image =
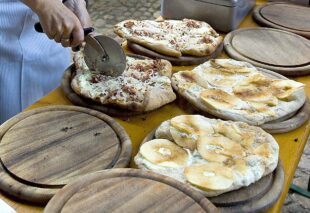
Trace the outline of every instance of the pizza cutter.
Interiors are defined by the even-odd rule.
[[[84,28],[84,36],[85,36],[84,40],[86,44],[84,48],[84,57],[85,61],[90,70],[93,70],[102,74],[115,77],[121,75],[124,71],[126,67],[126,56],[121,46],[113,39],[109,37],[101,35],[94,36],[89,33],[94,32],[94,28],[90,27],[91,28]],[[43,32],[43,29],[40,23],[36,23],[34,27],[37,32]]]
[[[109,37],[101,35],[96,36],[86,35],[85,40],[86,44],[84,48],[84,58],[87,65],[90,69],[104,74],[110,76],[117,76],[121,75],[124,71],[126,67],[126,56],[121,46],[113,39]]]

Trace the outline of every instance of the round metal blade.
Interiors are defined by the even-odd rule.
[[[115,40],[111,38],[106,36],[101,35],[99,36],[95,36],[96,41],[102,46],[100,47],[96,46],[96,42],[89,42],[88,43],[86,39],[86,44],[84,49],[85,57],[85,61],[88,67],[92,70],[94,70],[108,76],[117,76],[121,75],[124,71],[126,67],[126,56],[122,48]]]

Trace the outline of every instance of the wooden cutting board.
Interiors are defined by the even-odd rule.
[[[201,194],[193,190],[186,185],[171,178],[146,171],[134,169],[115,169],[111,170],[102,171],[87,175],[81,178],[73,183],[69,184],[61,190],[53,197],[44,210],[45,213],[88,212],[168,212],[218,212],[215,206]]]
[[[298,110],[291,113],[284,117],[278,119],[271,122],[266,123],[260,126],[262,128],[269,133],[283,133],[295,130],[296,129],[303,125],[304,123],[310,119],[310,103],[308,99],[303,106]],[[196,107],[195,108],[195,103],[190,100],[186,99],[187,98],[181,95],[183,94],[178,94],[177,102],[180,107],[188,114],[201,114],[207,117],[212,118],[217,118],[217,117],[206,112],[204,112]],[[283,79],[287,79],[287,78],[277,73],[261,68],[256,68],[265,75],[272,78]]]
[[[219,45],[219,46],[211,55],[204,57],[185,56],[177,57],[173,57],[164,55],[156,52],[141,45],[128,41],[123,44],[123,46],[127,46],[131,51],[137,54],[149,57],[155,59],[164,59],[170,61],[172,65],[179,66],[184,66],[199,65],[211,59],[213,59],[220,55],[223,49],[223,44]]]
[[[310,7],[303,6],[286,3],[280,2],[276,2],[272,3],[268,3],[268,4],[256,7],[253,13],[253,17],[258,23],[263,25],[269,27],[280,29],[292,32],[298,34],[307,38],[310,38]]]
[[[307,39],[293,33],[281,30],[269,28],[247,28],[243,29],[240,29],[227,34],[224,40],[224,47],[229,56],[237,60],[246,61],[256,66],[274,71],[287,76],[301,76],[310,74],[310,41]]]
[[[111,168],[126,167],[130,161],[131,153],[131,142],[127,134],[123,128],[110,117],[97,111],[71,106],[54,106],[35,109],[19,114],[3,124],[0,129],[0,157],[1,161],[0,174],[0,187],[2,191],[19,199],[28,201],[39,204],[44,204],[61,188],[68,183],[83,175],[93,172]]]
[[[274,172],[262,178],[258,181],[254,183],[247,187],[244,187],[238,190],[228,192],[218,196],[207,198],[222,212],[261,212],[268,209],[270,207],[277,201],[281,194],[284,182],[284,173],[282,163],[279,161],[278,165]],[[156,129],[155,129],[146,136],[141,144],[145,143],[151,140],[155,139],[155,133]]]

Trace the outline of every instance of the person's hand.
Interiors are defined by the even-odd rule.
[[[68,0],[64,5],[61,1],[55,0],[24,0],[25,5],[26,4],[39,16],[40,22],[44,31],[50,39],[54,39],[56,42],[60,43],[65,47],[74,47],[80,44],[84,41],[84,36],[83,27],[87,27],[91,26],[91,21],[88,13],[86,9],[86,5],[84,0]]]

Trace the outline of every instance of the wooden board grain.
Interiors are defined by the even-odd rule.
[[[276,2],[272,3],[268,3],[268,4],[256,7],[253,12],[253,16],[254,20],[260,24],[265,26],[284,30],[292,32],[298,34],[307,38],[310,38],[310,7],[303,6],[297,5],[281,2]]]
[[[73,183],[68,185],[61,190],[53,197],[44,210],[45,213],[76,212],[218,212],[215,206],[201,194],[193,190],[188,186],[171,178],[146,171],[134,169],[114,169],[94,173],[85,176]]]
[[[284,180],[284,173],[282,163],[279,161],[277,168],[274,172],[262,178],[258,181],[254,183],[247,187],[242,188],[234,191],[228,192],[218,196],[208,198],[214,205],[218,207],[221,212],[257,212],[261,212],[267,209],[275,203],[278,199],[282,191]],[[142,142],[141,145],[151,140],[155,139],[155,134],[156,128],[147,135]]]
[[[199,65],[211,59],[213,59],[220,55],[223,49],[223,43],[221,43],[217,49],[210,55],[205,57],[184,56],[178,57],[174,57],[168,56],[158,53],[143,46],[129,41],[127,41],[125,45],[133,52],[137,54],[149,57],[155,59],[164,59],[170,61],[173,65],[178,66],[184,66]]]
[[[310,117],[310,104],[308,98],[304,105],[298,110],[292,112],[286,116],[270,122],[264,124],[259,126],[269,133],[283,133],[287,132],[292,131],[298,128],[308,121]],[[189,114],[201,114],[207,117],[212,118],[217,118],[217,116],[208,113],[203,111],[195,106],[195,102],[193,102],[180,94],[178,94],[177,102],[180,107]],[[271,78],[284,79],[288,79],[278,73],[274,72],[261,68],[256,68],[265,75]]]
[[[126,167],[130,161],[131,153],[131,143],[129,138],[124,129],[111,118],[97,111],[87,109],[79,107],[67,106],[54,106],[41,108],[25,112],[18,115],[6,122],[0,128],[0,153],[1,167],[0,174],[1,178],[0,185],[1,189],[12,196],[16,196],[21,199],[43,204],[55,193],[55,189],[58,189],[82,175],[101,170],[120,167]]]
[[[281,30],[269,28],[246,28],[233,31],[227,35],[224,40],[224,47],[229,56],[237,60],[246,61],[256,66],[274,71],[287,76],[301,76],[310,74],[310,41],[296,34]]]

